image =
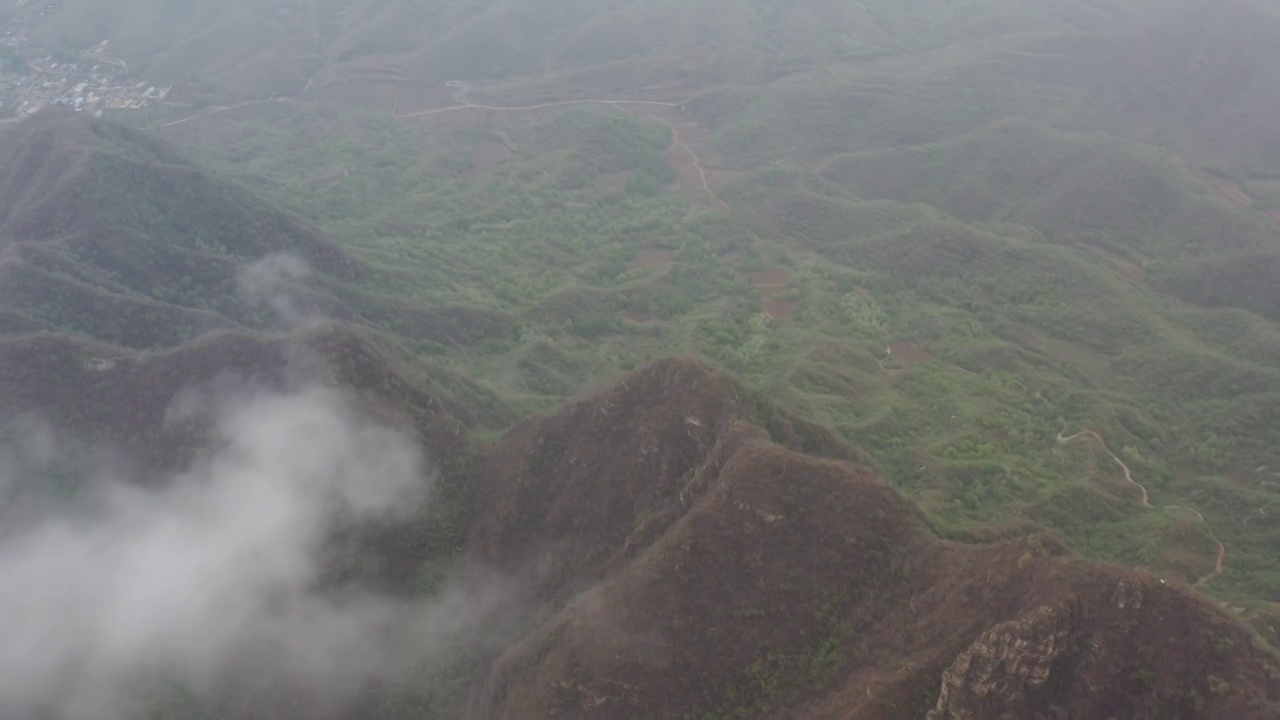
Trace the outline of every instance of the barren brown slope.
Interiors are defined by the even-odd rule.
[[[696,363],[671,360],[646,369],[598,397],[517,426],[491,450],[472,545],[476,557],[507,567],[533,567],[533,598],[543,608],[524,637],[497,659],[469,714],[486,718],[752,717],[839,718],[1271,718],[1280,714],[1280,669],[1241,626],[1194,593],[1145,575],[1073,560],[1046,534],[987,545],[960,545],[933,536],[916,509],[858,465],[820,430],[786,418],[737,384]]]

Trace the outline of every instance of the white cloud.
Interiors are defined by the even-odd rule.
[[[39,516],[4,528],[0,541],[0,717],[23,717],[46,711],[66,720],[87,720],[134,714],[132,693],[138,680],[159,675],[206,694],[229,682],[282,683],[337,702],[366,680],[388,676],[408,653],[422,653],[424,648],[405,647],[411,637],[427,640],[443,624],[457,624],[442,605],[427,609],[353,588],[327,593],[316,589],[322,572],[321,548],[336,510],[357,521],[401,520],[421,506],[429,486],[426,460],[410,438],[362,418],[337,390],[313,387],[287,394],[263,392],[224,399],[215,409],[214,449],[203,459],[156,488],[142,488],[101,471],[77,501],[50,512],[47,503],[27,503]],[[0,467],[0,489],[24,482],[15,469]],[[52,453],[47,436],[41,436],[43,455]],[[21,515],[11,506],[5,517]]]

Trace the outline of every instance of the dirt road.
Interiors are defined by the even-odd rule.
[[[1058,444],[1064,444],[1084,436],[1092,438],[1122,470],[1126,481],[1140,490],[1141,496],[1141,505],[1147,509],[1159,509],[1180,510],[1194,515],[1206,528],[1217,545],[1217,552],[1213,570],[1196,580],[1194,585],[1198,587],[1211,581],[1222,573],[1226,557],[1226,547],[1211,529],[1201,512],[1190,507],[1175,505],[1154,506],[1150,502],[1147,488],[1133,478],[1130,468],[1116,455],[1112,452],[1104,439],[1097,433],[1086,427],[1074,435],[1065,436],[1066,424],[1056,437]]]

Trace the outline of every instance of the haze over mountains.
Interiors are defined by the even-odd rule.
[[[161,102],[100,117],[55,105],[0,126],[0,575],[0,675],[0,716],[20,718],[731,718],[1274,718],[1280,710],[1280,283],[1280,6],[1262,0],[779,2],[305,0],[285,3],[66,0],[0,9],[15,56],[101,62],[104,38],[126,77],[174,86]],[[15,68],[30,89],[49,71]]]

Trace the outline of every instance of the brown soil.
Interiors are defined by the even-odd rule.
[[[771,290],[775,293],[786,287],[791,278],[791,270],[784,268],[777,268],[769,270],[753,273],[749,276],[749,280],[754,286],[762,291]]]
[[[1035,534],[971,546],[942,541],[931,533],[917,510],[857,463],[829,434],[776,411],[750,391],[694,362],[666,361],[638,373],[597,397],[518,425],[488,450],[471,541],[473,558],[528,578],[526,601],[538,608],[522,637],[500,654],[480,688],[468,717],[543,718],[675,717],[713,714],[835,719],[1036,717],[1121,718],[1271,718],[1280,713],[1280,671],[1274,658],[1257,649],[1244,628],[1188,589],[1147,575],[1074,560],[1050,537]]]
[[[909,342],[896,342],[889,345],[892,359],[898,364],[907,367],[911,367],[926,364],[934,359],[934,355],[921,347]]]
[[[1145,283],[1146,279],[1145,271],[1142,267],[1128,261],[1124,261],[1118,264],[1118,268],[1123,275],[1132,282],[1139,284]]]
[[[674,171],[676,179],[674,185],[678,193],[689,200],[696,202],[705,202],[708,197],[706,191],[702,189],[700,179],[692,158],[679,146],[674,145],[663,154],[667,161]]]
[[[643,269],[664,268],[670,265],[674,256],[674,251],[668,249],[658,248],[646,248],[638,251],[631,265],[631,269]]]
[[[800,303],[795,300],[776,300],[775,296],[785,290],[792,276],[791,271],[785,268],[776,268],[770,270],[754,273],[749,276],[750,281],[760,295],[764,303],[764,309],[771,317],[781,320],[789,320],[798,308]]]
[[[775,319],[782,320],[790,320],[801,303],[797,300],[769,300],[764,303],[764,308],[765,312]]]

